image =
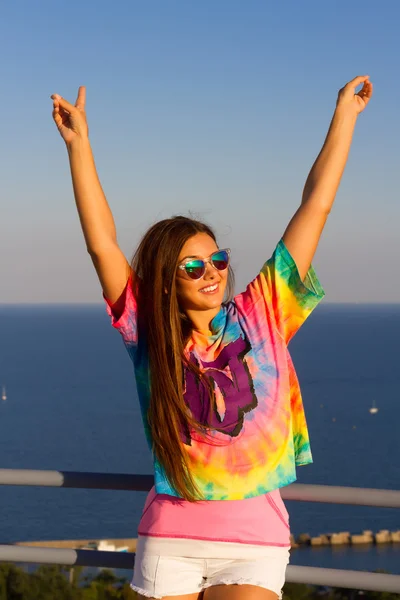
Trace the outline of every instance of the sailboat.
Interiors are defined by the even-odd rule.
[[[2,388],[2,394],[1,398],[3,401],[7,400],[6,389],[5,385],[3,383]]]
[[[372,414],[373,414],[377,413],[379,409],[376,407],[375,400],[373,400],[373,402],[372,407],[369,408],[369,412]]]

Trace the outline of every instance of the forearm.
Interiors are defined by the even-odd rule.
[[[75,142],[67,146],[69,158],[74,194],[77,208],[88,252],[95,253],[111,243],[116,243],[116,231],[113,217],[100,183],[97,172],[89,140],[85,139],[79,139]]]
[[[316,208],[321,209],[325,212],[330,212],[334,201],[347,160],[351,144],[354,129],[358,116],[346,110],[336,109],[332,119],[328,133],[323,146],[307,178],[303,192],[302,203],[314,203]]]

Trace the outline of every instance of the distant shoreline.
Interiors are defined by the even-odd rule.
[[[291,549],[309,547],[322,548],[350,547],[369,546],[396,545],[400,543],[400,530],[392,532],[388,530],[382,530],[375,534],[371,531],[365,531],[360,534],[350,534],[350,532],[344,532],[324,534],[313,537],[306,533],[299,534],[298,536],[291,535]],[[92,539],[83,540],[61,540],[21,542],[16,542],[15,545],[26,546],[56,548],[104,550],[120,550],[131,552],[136,552],[137,538]]]

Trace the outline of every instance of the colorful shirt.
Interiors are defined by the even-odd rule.
[[[236,295],[233,301],[223,305],[211,323],[209,332],[193,331],[185,350],[190,361],[198,366],[212,382],[214,390],[210,423],[215,429],[209,429],[206,435],[191,431],[186,433],[182,441],[193,479],[206,500],[238,500],[263,495],[296,480],[296,466],[312,462],[308,433],[299,384],[287,346],[292,337],[325,294],[312,266],[302,282],[295,262],[281,239],[272,256],[242,294]],[[132,290],[132,282],[129,281],[122,296],[123,308],[121,316],[115,319],[111,306],[107,307],[113,326],[119,330],[134,365],[138,393],[147,440],[151,448],[151,435],[147,417],[150,395],[148,358],[146,350],[146,340],[138,339],[135,299]],[[193,415],[206,426],[210,413],[210,397],[204,385],[186,368],[185,375],[185,399]],[[169,482],[161,465],[154,457],[155,491],[159,494],[179,496]]]

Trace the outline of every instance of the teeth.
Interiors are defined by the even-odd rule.
[[[210,292],[216,290],[218,286],[218,284],[215,284],[215,285],[204,288],[203,288],[199,291],[204,292]]]

